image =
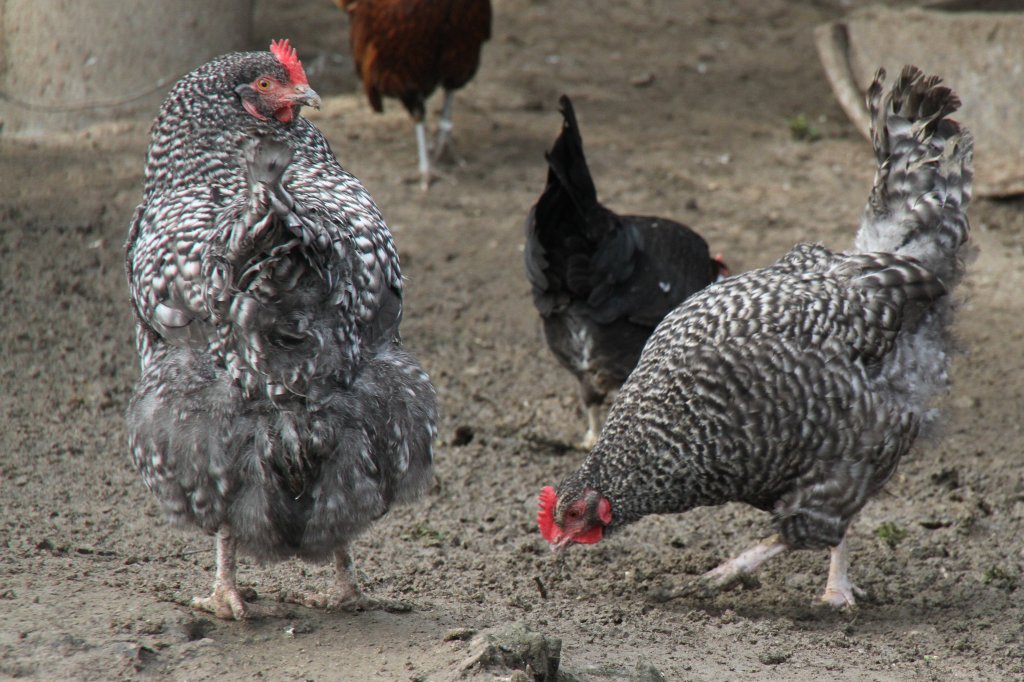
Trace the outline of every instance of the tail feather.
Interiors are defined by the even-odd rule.
[[[528,278],[534,287],[535,301],[543,314],[547,314],[554,302],[549,296],[567,297],[571,294],[585,299],[595,286],[594,278],[605,279],[605,275],[617,281],[630,274],[618,272],[623,267],[632,268],[636,241],[630,231],[616,231],[619,222],[615,215],[598,203],[596,191],[583,151],[582,140],[571,100],[563,94],[559,101],[563,120],[562,129],[550,151],[546,153],[548,172],[545,188],[529,215],[526,226],[525,264]],[[602,249],[610,235],[614,244],[610,251],[611,262],[602,261]]]
[[[867,93],[867,100],[872,118],[872,140],[878,164],[874,184],[854,245],[858,251],[884,251],[916,258],[951,288],[963,274],[963,247],[969,238],[969,223],[966,212],[971,197],[973,142],[970,132],[948,116],[960,107],[960,99],[935,76],[927,76],[916,67],[906,66],[888,92],[883,91],[885,72],[880,69]]]
[[[597,202],[596,190],[584,155],[581,135],[572,103],[568,96],[562,95],[559,100],[560,110],[564,118],[562,131],[552,148],[546,155],[549,168],[548,186],[557,182],[580,214],[583,217]]]

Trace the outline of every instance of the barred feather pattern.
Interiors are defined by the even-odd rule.
[[[882,97],[882,72],[870,91],[879,168],[856,246],[890,246],[887,251],[834,253],[819,245],[801,244],[773,265],[724,280],[691,297],[665,318],[645,347],[638,366],[623,387],[598,442],[580,468],[559,485],[555,521],[590,487],[612,502],[612,531],[648,514],[676,512],[738,500],[773,513],[780,536],[792,548],[835,546],[841,541],[852,518],[885,483],[933,415],[932,400],[947,388],[952,306],[949,292],[961,271],[960,256],[968,236],[967,204],[970,196],[971,140],[968,132],[946,116],[959,105],[954,95],[910,67]]]
[[[420,363],[401,347],[402,283],[397,253],[382,215],[360,182],[340,167],[323,135],[302,116],[286,122],[257,119],[242,108],[234,88],[267,73],[288,77],[271,53],[238,53],[219,58],[188,75],[171,90],[154,124],[147,158],[143,204],[136,210],[126,246],[126,269],[136,314],[141,376],[128,412],[129,444],[134,463],[172,520],[213,532],[227,524],[241,547],[266,560],[296,555],[319,561],[386,512],[392,503],[411,500],[429,483],[436,423],[436,394]]]

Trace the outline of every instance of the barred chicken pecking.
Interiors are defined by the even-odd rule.
[[[675,595],[724,588],[784,549],[832,548],[825,602],[838,607],[854,605],[856,589],[849,580],[846,532],[853,517],[888,480],[921,431],[936,419],[932,400],[947,387],[954,305],[950,293],[962,276],[969,231],[967,215],[972,174],[972,137],[948,115],[959,107],[959,99],[936,79],[907,66],[886,94],[881,70],[867,93],[878,169],[852,253],[835,253],[817,245],[801,244],[773,265],[717,283],[683,303],[656,329],[612,410],[598,443],[575,473],[541,493],[538,521],[543,536],[557,549],[571,543],[592,543],[648,514],[678,513],[700,506],[740,501],[772,513],[778,534],[715,569]]]
[[[198,68],[173,86],[153,124],[145,171],[144,197],[132,221],[126,249],[126,267],[134,307],[141,375],[128,411],[129,450],[143,480],[172,520],[217,535],[217,576],[212,596],[193,603],[222,617],[238,619],[266,611],[246,602],[234,579],[238,548],[266,561],[295,556],[312,561],[335,560],[337,588],[327,594],[290,596],[301,603],[359,609],[379,605],[358,590],[352,566],[351,541],[396,503],[411,500],[424,490],[430,478],[436,417],[435,392],[426,374],[401,344],[402,278],[392,237],[376,205],[358,180],[341,168],[321,132],[298,113],[303,105],[320,105],[289,42],[275,41],[268,52],[227,54]]]
[[[527,217],[524,262],[535,305],[542,318],[546,342],[560,364],[575,375],[588,427],[580,446],[587,449],[596,444],[606,400],[621,386],[636,365],[646,341],[662,318],[689,296],[728,273],[720,258],[712,258],[703,238],[687,226],[668,219],[615,213],[600,203],[585,158],[579,128],[571,100],[564,94],[559,100],[564,125],[547,157],[548,171],[546,187]]]

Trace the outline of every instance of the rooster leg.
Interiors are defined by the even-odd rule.
[[[658,601],[666,601],[682,597],[711,597],[743,582],[744,578],[756,570],[768,560],[788,548],[776,534],[767,539],[707,572],[691,583],[675,590],[653,595]]]
[[[447,156],[450,149],[451,132],[453,129],[452,112],[454,96],[454,90],[445,90],[443,106],[438,123],[438,131],[434,153],[434,160],[439,161]]]
[[[849,560],[847,539],[845,535],[843,539],[837,546],[830,549],[830,566],[826,589],[821,599],[824,603],[837,608],[855,607],[855,596],[861,597],[865,596],[865,592],[850,582],[848,574]]]
[[[431,183],[431,174],[430,161],[428,153],[426,130],[424,119],[420,119],[415,121],[415,130],[419,162],[419,170],[421,178],[421,186],[424,191],[428,191]]]
[[[222,527],[216,534],[216,557],[217,561],[216,578],[212,595],[205,598],[195,597],[191,603],[193,608],[213,613],[219,618],[240,620],[254,615],[252,605],[245,602],[235,582],[236,570],[236,544],[227,527]]]

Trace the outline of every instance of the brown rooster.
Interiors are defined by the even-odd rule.
[[[430,188],[431,172],[425,129],[425,101],[440,84],[445,93],[433,159],[438,160],[447,150],[452,130],[452,107],[455,90],[467,85],[478,69],[482,44],[490,38],[492,15],[490,0],[335,0],[336,4],[350,16],[350,45],[356,69],[371,105],[376,112],[383,112],[382,97],[393,97],[400,100],[414,120],[423,190]]]

